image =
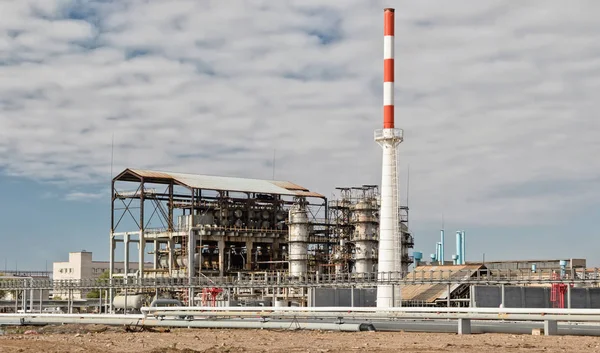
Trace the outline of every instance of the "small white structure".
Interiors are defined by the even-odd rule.
[[[68,280],[96,279],[104,272],[109,270],[109,261],[92,261],[92,252],[90,252],[84,250],[79,252],[70,252],[68,262],[53,262],[53,281]],[[74,290],[72,299],[84,299],[89,291]],[[64,298],[68,296],[68,292],[57,289],[53,291],[53,298],[59,297]],[[114,262],[115,273],[123,273],[124,269],[124,262]],[[129,273],[135,273],[137,270],[137,263],[130,263]]]

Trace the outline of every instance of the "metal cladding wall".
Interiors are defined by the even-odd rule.
[[[309,301],[308,306],[313,307],[333,307],[337,306],[342,307],[352,307],[352,299],[351,290],[354,290],[354,307],[376,307],[376,288],[370,288],[352,289],[348,288],[309,288]]]
[[[504,308],[551,308],[550,295],[551,288],[546,287],[505,286]],[[493,308],[498,308],[502,301],[501,286],[473,286],[471,293],[473,294],[472,306],[482,308],[488,307]],[[581,288],[575,287],[571,289],[571,308],[600,308],[600,288]],[[567,299],[565,293],[565,303]]]

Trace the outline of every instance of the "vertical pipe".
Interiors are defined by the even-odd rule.
[[[115,248],[114,233],[115,228],[114,223],[114,213],[115,191],[115,183],[114,178],[111,182],[111,225],[109,237],[110,246],[109,249],[109,281],[110,287],[108,295],[109,310],[112,314],[113,291],[112,286],[113,281],[114,265],[114,252]]]
[[[114,235],[111,231],[109,238],[110,245],[109,250],[109,279],[112,279],[114,271],[114,261],[115,257],[114,253],[115,247]]]
[[[438,265],[442,265],[441,260],[441,244],[442,243],[438,242],[436,244],[436,257],[438,264]]]
[[[173,192],[174,186],[172,181],[169,185],[169,192],[168,190],[169,195],[168,214],[168,230],[172,232],[174,230],[173,209],[174,211],[173,202]]]
[[[33,278],[31,278],[29,282],[30,290],[30,300],[29,307],[31,312],[33,312],[34,308],[34,297],[33,282]]]
[[[195,244],[196,244],[194,231],[192,227],[193,222],[190,220],[188,223],[189,228],[188,229],[188,241],[187,258],[188,264],[187,262],[188,276],[188,301],[187,306],[193,306],[193,301],[194,293],[192,285],[195,272],[195,263],[194,259],[195,251]],[[193,211],[190,217],[191,219],[193,216]]]
[[[440,263],[443,265],[445,262],[445,256],[444,252],[445,248],[445,240],[444,231],[443,228],[440,232],[441,238],[441,244],[440,259]]]
[[[144,274],[144,261],[145,239],[145,223],[144,225],[145,219],[144,215],[145,193],[145,185],[144,178],[141,179],[140,194],[140,223],[139,244],[138,242],[139,250],[139,265],[138,263],[139,278],[143,280]]]
[[[153,269],[157,271],[158,265],[159,258],[158,260],[159,245],[158,240],[155,239],[153,242],[154,247],[153,260]]]
[[[129,263],[129,245],[130,235],[127,231],[123,236],[124,252],[124,282],[128,284]]]
[[[461,231],[461,258],[463,266],[465,263],[466,265],[466,251],[465,234],[465,230]]]
[[[458,231],[456,233],[456,257],[457,255],[456,264],[458,265],[462,264],[461,251],[462,251],[461,240],[461,233],[462,232]]]

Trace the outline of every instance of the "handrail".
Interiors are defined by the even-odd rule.
[[[298,276],[291,276],[285,272],[270,272],[266,271],[247,273],[243,272],[225,277],[209,276],[194,277],[190,280],[186,278],[164,277],[129,278],[128,284],[121,278],[112,278],[112,285],[108,279],[69,279],[61,280],[39,279],[32,279],[25,277],[0,277],[0,289],[9,290],[38,289],[95,289],[154,288],[162,286],[170,286],[179,288],[200,287],[254,288],[262,286],[267,287],[330,287],[359,286],[366,287],[381,284],[406,285],[421,284],[433,284],[472,285],[477,284],[486,285],[505,284],[509,285],[562,283],[566,284],[595,285],[600,285],[597,268],[591,270],[576,270],[573,277],[555,278],[553,270],[541,270],[536,273],[524,273],[520,271],[516,273],[512,270],[497,270],[493,271],[483,270],[451,270],[414,271],[409,274],[400,272],[378,273],[345,273],[337,274],[313,272]]]

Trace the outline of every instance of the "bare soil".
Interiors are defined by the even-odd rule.
[[[142,330],[138,328],[116,327],[97,325],[63,325],[59,326],[2,328],[4,332],[0,337],[0,352],[45,352],[52,353],[91,352],[182,353],[205,352],[203,353],[276,352],[294,353],[299,352],[417,352],[422,353],[459,352],[463,353],[486,352],[492,353],[501,352],[600,352],[600,338],[593,337],[509,335],[499,334],[483,334],[464,336],[447,334],[388,332],[367,332],[349,333],[322,331],[237,330],[206,329]]]

